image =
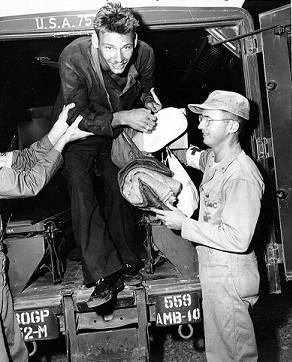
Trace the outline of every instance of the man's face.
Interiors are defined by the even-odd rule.
[[[133,53],[134,46],[133,41],[133,33],[126,34],[122,34],[111,32],[100,32],[98,38],[99,36],[99,49],[101,55],[104,59],[112,73],[117,74],[122,74],[130,60]]]
[[[230,134],[229,123],[232,118],[231,116],[228,116],[228,113],[223,111],[217,110],[204,110],[201,116],[201,120],[197,128],[202,131],[203,137],[203,142],[208,146],[212,148],[217,148],[221,146],[219,145],[224,145]]]

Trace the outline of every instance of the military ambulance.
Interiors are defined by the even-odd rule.
[[[292,201],[291,42],[290,4],[259,15],[255,28],[253,18],[242,6],[244,1],[238,0],[159,0],[125,1],[121,5],[132,7],[141,20],[142,26],[138,35],[153,47],[156,55],[156,84],[158,95],[164,106],[183,108],[189,103],[200,103],[214,88],[236,91],[246,95],[253,105],[253,119],[256,125],[243,139],[244,148],[254,159],[264,174],[267,188],[255,242],[262,273],[262,290],[267,287],[271,292],[280,293],[282,278],[288,281],[292,279]],[[70,228],[70,214],[62,175],[56,175],[43,192],[33,199],[1,203],[1,210],[8,210],[10,218],[4,229],[9,261],[9,277],[19,324],[31,354],[36,354],[39,341],[59,339],[64,341],[68,361],[148,361],[151,353],[149,346],[149,330],[152,325],[158,328],[176,325],[181,336],[187,339],[202,322],[200,285],[196,258],[194,258],[195,272],[187,276],[181,273],[171,250],[163,264],[155,263],[153,244],[176,245],[177,235],[160,225],[153,225],[146,215],[141,221],[141,227],[145,229],[146,264],[148,268],[142,284],[136,287],[126,286],[108,312],[89,309],[86,304],[90,291],[82,286],[82,274],[80,262],[63,258],[68,248],[74,245]],[[26,147],[46,133],[51,126],[51,116],[60,84],[57,59],[64,47],[77,37],[93,34],[92,22],[98,9],[106,1],[92,0],[12,0],[0,2],[0,139],[1,151]],[[189,132],[189,142],[203,145],[200,136],[190,136],[195,132]],[[187,113],[190,127],[196,127],[196,115]],[[191,176],[199,184],[199,175],[195,173]],[[178,255],[183,264],[186,255]]]

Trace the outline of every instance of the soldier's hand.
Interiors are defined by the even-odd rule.
[[[68,115],[69,110],[75,107],[75,103],[71,103],[67,105],[65,107],[65,104],[58,118],[53,127],[56,131],[57,132],[61,135],[66,131],[69,126],[67,123]]]
[[[161,220],[162,222],[167,228],[177,230],[181,230],[184,221],[187,216],[182,212],[175,207],[169,204],[167,205],[170,209],[170,211],[157,209],[158,208],[151,208],[152,212],[156,213],[156,218],[157,220]]]
[[[94,135],[93,133],[81,130],[78,127],[79,124],[83,118],[83,117],[79,115],[76,119],[67,129],[64,135],[66,142],[66,143],[71,142],[76,140],[85,138],[89,136]]]

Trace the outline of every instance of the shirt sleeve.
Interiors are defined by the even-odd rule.
[[[29,148],[22,151],[13,151],[13,158],[11,167],[2,167],[0,170],[0,198],[17,198],[34,196],[41,190],[52,177],[63,161],[60,153],[52,147],[47,137],[46,137],[35,143]]]
[[[35,142],[28,148],[21,150],[16,150],[11,152],[12,156],[12,161],[10,165],[6,165],[7,167],[11,167],[16,170],[23,171],[30,169],[50,151],[53,147],[47,135],[40,140]]]
[[[71,103],[75,103],[75,107],[69,111],[68,123],[72,123],[80,113],[83,118],[80,123],[79,128],[85,131],[92,132],[97,135],[101,135],[110,137],[114,137],[116,133],[113,129],[111,125],[113,117],[113,113],[108,111],[107,109],[101,106],[99,110],[93,110],[89,103],[87,86],[85,80],[82,76],[82,73],[72,59],[66,54],[61,56],[59,60],[60,70],[61,86],[65,104]]]
[[[225,203],[220,224],[218,225],[186,218],[183,223],[182,228],[182,237],[199,244],[224,251],[241,253],[247,251],[254,233],[260,211],[261,199],[263,190],[261,185],[246,179],[238,179],[230,182],[224,193]]]

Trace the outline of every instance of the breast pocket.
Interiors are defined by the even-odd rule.
[[[216,190],[204,190],[201,194],[203,197],[202,203],[203,202],[204,211],[203,220],[207,222],[211,220],[216,221],[221,214],[222,204],[222,200],[221,195],[220,193],[215,191]]]

